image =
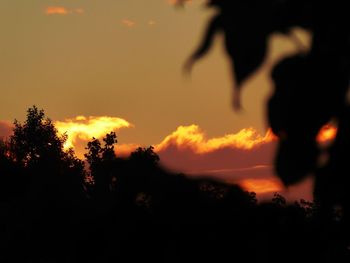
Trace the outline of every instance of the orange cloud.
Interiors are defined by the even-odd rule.
[[[93,137],[97,138],[101,138],[111,131],[116,131],[122,128],[128,128],[134,126],[127,121],[121,118],[103,116],[101,117],[89,116],[91,117],[78,116],[73,119],[68,119],[64,121],[56,121],[55,125],[59,133],[62,134],[67,133],[68,137],[67,141],[64,146],[66,148],[75,147],[77,140],[89,141]]]
[[[261,194],[272,193],[281,191],[283,187],[282,186],[280,182],[276,179],[271,178],[265,179],[258,179],[252,178],[254,179],[248,178],[250,179],[245,179],[239,182],[240,186],[247,191],[251,192],[255,192],[257,194]]]
[[[80,14],[84,13],[84,9],[80,8],[72,9],[67,9],[66,7],[60,6],[50,6],[45,9],[45,14],[50,15],[61,15],[76,14]]]
[[[191,1],[193,0],[167,0],[167,3],[171,5],[183,5],[189,3],[193,2]]]
[[[224,148],[234,148],[238,149],[249,150],[262,144],[270,142],[275,138],[270,130],[264,135],[266,136],[261,136],[255,129],[251,128],[243,129],[237,133],[232,134],[228,134],[222,137],[208,139],[203,131],[196,125],[191,125],[189,126],[179,126],[175,132],[168,136],[159,144],[155,147],[156,151],[161,151],[166,148],[170,145],[174,145],[180,148],[189,148],[193,150],[196,154],[202,154],[215,151],[216,150]]]
[[[48,15],[66,15],[70,12],[64,7],[58,6],[51,6],[46,8],[45,13]]]
[[[136,24],[136,22],[129,19],[124,19],[120,22],[125,26],[131,28],[135,26]]]
[[[168,136],[159,144],[154,147],[158,151],[162,151],[171,145],[180,148],[189,148],[198,154],[202,154],[212,152],[224,148],[233,148],[237,149],[250,150],[260,145],[268,143],[277,139],[277,137],[272,132],[270,128],[263,137],[253,128],[245,128],[236,133],[227,134],[221,137],[208,139],[203,131],[196,125],[191,125],[189,126],[179,126],[173,133]],[[335,139],[337,132],[337,127],[330,125],[325,125],[320,131],[316,139],[320,143],[328,142]]]

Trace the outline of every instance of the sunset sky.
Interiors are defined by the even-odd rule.
[[[189,1],[184,8],[176,8],[170,0],[30,0],[0,0],[0,83],[1,87],[0,108],[0,135],[8,135],[10,124],[15,118],[23,122],[27,107],[34,105],[44,109],[46,114],[55,122],[60,132],[67,131],[70,136],[69,146],[75,146],[81,157],[85,143],[92,137],[100,137],[112,130],[117,131],[120,153],[139,145],[143,146],[154,145],[165,166],[192,174],[212,174],[228,182],[238,180],[247,188],[270,192],[278,191],[280,186],[273,176],[272,164],[275,141],[265,122],[265,103],[271,88],[269,72],[274,63],[282,56],[298,51],[295,45],[288,36],[274,35],[270,40],[270,51],[265,63],[245,84],[242,102],[244,109],[236,114],[231,106],[232,83],[228,61],[223,49],[220,35],[213,50],[208,57],[200,61],[195,67],[190,78],[186,78],[182,73],[183,64],[196,46],[213,11],[204,8],[205,1]],[[308,46],[310,37],[306,32],[295,30],[302,41]]]

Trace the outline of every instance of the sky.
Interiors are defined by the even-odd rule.
[[[200,174],[211,174],[228,182],[238,181],[254,190],[262,188],[272,193],[282,187],[275,177],[272,165],[275,142],[266,124],[265,104],[272,87],[269,73],[273,65],[283,56],[297,52],[297,47],[288,36],[276,35],[270,38],[268,55],[263,65],[245,84],[242,100],[243,110],[235,113],[231,105],[232,83],[229,66],[222,44],[222,36],[218,36],[215,46],[208,56],[197,64],[189,78],[181,74],[184,63],[199,42],[208,20],[214,11],[204,8],[205,1],[198,0],[188,1],[184,8],[176,8],[171,0],[30,0],[0,0],[0,135],[9,134],[12,120],[16,119],[23,121],[28,108],[34,105],[44,109],[46,114],[54,121],[60,132],[67,132],[70,137],[69,146],[75,147],[78,155],[82,156],[85,143],[92,137],[100,137],[112,130],[117,131],[120,154],[136,147],[154,145],[163,162],[164,166],[193,175]],[[307,46],[310,41],[309,33],[296,29],[295,33]]]

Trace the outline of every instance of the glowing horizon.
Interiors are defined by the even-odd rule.
[[[211,138],[196,124],[185,126],[181,125],[159,142],[153,145],[155,150],[161,157],[161,164],[167,164],[187,152],[184,158],[188,158],[193,161],[198,160],[200,156],[207,156],[219,154],[221,150],[232,151],[231,156],[234,161],[234,154],[247,154],[247,159],[251,158],[249,154],[254,152],[258,149],[269,145],[276,141],[277,137],[273,135],[271,129],[268,129],[265,135],[261,135],[257,130],[251,127],[242,129],[237,132]],[[66,149],[73,148],[79,158],[83,157],[86,144],[93,138],[101,139],[108,133],[112,131],[118,132],[122,129],[134,127],[135,126],[123,118],[104,116],[84,116],[80,115],[75,117],[59,121],[53,121],[60,135],[67,134],[68,136],[67,140],[64,146]],[[257,163],[241,168],[237,168],[223,169],[219,166],[213,169],[193,171],[189,171],[185,164],[177,163],[177,170],[182,171],[191,176],[202,175],[206,174],[229,183],[238,183],[244,190],[261,194],[269,194],[275,192],[279,192],[283,190],[282,183],[273,175],[272,162],[264,163],[266,164]],[[336,126],[330,125],[325,125],[320,131],[316,139],[321,145],[334,140],[337,132]],[[117,144],[116,149],[117,156],[122,157],[126,157],[138,147],[144,146],[136,142],[132,143],[127,143]],[[10,135],[12,124],[7,121],[0,121],[0,131],[6,134],[0,134],[5,137]],[[232,181],[226,176],[230,174],[244,174],[243,178]],[[265,155],[270,155],[270,153],[261,153]],[[257,171],[260,176],[256,177]],[[202,166],[200,162],[198,167]]]

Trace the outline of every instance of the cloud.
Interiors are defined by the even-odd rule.
[[[156,25],[156,22],[153,20],[149,20],[147,24],[150,26],[152,26]]]
[[[70,12],[64,7],[58,6],[50,6],[45,9],[45,13],[48,15],[66,15]]]
[[[166,0],[166,2],[170,5],[183,5],[188,4],[192,2],[192,0]]]
[[[93,136],[94,138],[102,138],[108,133],[112,131],[117,131],[122,128],[126,128],[133,127],[133,125],[127,121],[121,118],[114,117],[100,116],[99,117],[93,116],[88,117],[82,116],[78,116],[72,119],[67,119],[63,121],[56,121],[55,125],[59,133],[62,134],[66,133],[68,136],[67,142],[65,144],[65,148],[69,148],[72,147],[76,148],[82,141],[85,143],[91,140]]]
[[[251,150],[259,146],[275,141],[277,138],[272,132],[270,128],[265,135],[261,135],[253,128],[245,128],[236,133],[227,134],[221,137],[207,139],[206,133],[202,131],[198,125],[191,125],[187,126],[180,126],[172,133],[164,139],[161,143],[155,147],[158,152],[170,147],[175,147],[181,150],[191,149],[195,154],[205,154],[227,148],[243,150]],[[321,144],[334,140],[337,133],[337,127],[330,125],[325,125],[320,131],[316,139]]]
[[[155,148],[160,157],[163,166],[176,172],[182,172],[194,177],[203,176],[209,176],[218,179],[227,183],[236,183],[246,190],[256,192],[260,200],[271,199],[275,192],[280,192],[289,200],[293,201],[302,198],[308,200],[312,200],[312,190],[313,184],[312,180],[308,179],[301,183],[292,187],[285,188],[282,183],[275,174],[273,163],[274,163],[275,150],[277,143],[276,137],[268,130],[265,135],[261,135],[254,128],[247,128],[240,131],[215,138],[207,138],[206,134],[196,125],[189,126],[180,126],[160,143]],[[317,140],[320,144],[331,141],[335,138],[337,130],[335,126],[327,125],[320,130]]]
[[[156,25],[157,24],[156,21],[152,20],[149,20],[145,22],[141,23],[137,23],[136,21],[129,19],[122,19],[121,22],[122,25],[128,28],[132,28],[137,26],[138,25],[145,25],[149,27],[152,27]]]
[[[252,191],[258,194],[262,194],[278,192],[284,187],[281,184],[281,182],[274,178],[262,178],[258,179],[254,178],[247,178],[249,179],[244,179],[240,181],[240,184],[242,188],[248,190],[248,191]]]
[[[159,144],[155,146],[155,149],[161,157],[162,163],[171,170],[188,173],[193,175],[198,174],[210,174],[218,178],[233,182],[242,178],[246,178],[247,174],[254,177],[258,178],[272,173],[271,165],[273,162],[273,156],[275,149],[276,141],[271,138],[272,136],[269,131],[263,136],[259,135],[257,131],[251,128],[242,130],[238,132],[211,139],[207,139],[204,133],[196,126],[180,126],[175,132],[168,136]]]
[[[4,138],[9,137],[12,133],[13,128],[13,124],[11,122],[7,121],[1,121],[0,119],[0,138]]]
[[[136,22],[129,19],[125,19],[121,20],[121,23],[125,26],[129,28],[131,28],[135,26],[136,26]]]
[[[273,161],[276,143],[276,139],[269,129],[264,135],[259,134],[255,129],[251,128],[242,129],[236,133],[227,134],[220,137],[212,138],[207,138],[206,134],[196,125],[180,126],[160,143],[154,147],[160,157],[162,165],[175,172],[182,172],[191,176],[210,176],[228,183],[238,183],[248,190],[256,192],[260,194],[264,194],[281,190],[281,184],[274,176]]]
[[[180,126],[170,135],[165,138],[160,144],[156,146],[156,151],[161,151],[166,148],[170,146],[174,146],[180,149],[189,149],[193,150],[197,154],[209,153],[215,151],[225,148],[232,148],[244,150],[249,150],[254,148],[259,145],[267,143],[272,141],[275,137],[270,130],[264,135],[266,136],[261,136],[255,129],[251,128],[243,129],[237,133],[224,135],[223,137],[220,137],[208,139],[203,131],[196,125],[192,125],[188,126]]]
[[[45,9],[45,14],[48,15],[60,15],[77,14],[82,14],[84,13],[84,9],[80,8],[73,9],[69,9],[65,7],[61,6],[50,6]]]
[[[264,135],[259,134],[255,129],[251,128],[242,129],[236,133],[227,134],[223,136],[214,138],[207,138],[206,134],[196,125],[180,126],[159,144],[154,147],[160,156],[162,164],[172,170],[178,172],[183,172],[191,176],[198,176],[209,175],[217,179],[230,183],[237,183],[246,190],[256,192],[260,199],[271,199],[274,192],[280,192],[290,200],[295,200],[301,198],[312,200],[312,182],[308,180],[290,188],[286,189],[275,174],[273,165],[277,140],[269,129]],[[337,131],[337,127],[330,125],[326,125],[320,131],[317,137],[317,141],[322,145],[331,142],[335,138]]]

